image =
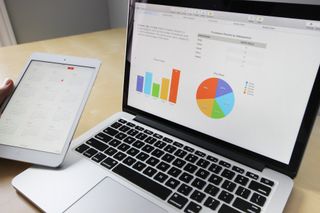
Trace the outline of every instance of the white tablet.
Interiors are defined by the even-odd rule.
[[[42,165],[56,167],[62,163],[71,141],[82,112],[97,74],[100,64],[100,60],[40,53],[33,53],[18,80],[15,84],[14,92],[2,108],[2,113],[0,119],[0,157]]]

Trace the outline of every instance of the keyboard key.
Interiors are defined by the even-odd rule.
[[[123,125],[125,126],[123,126],[120,128],[118,129],[122,132],[126,132],[131,129],[130,128],[130,127]]]
[[[149,144],[154,144],[157,140],[157,139],[151,136],[149,136],[146,140],[145,138],[145,142]]]
[[[175,193],[169,198],[168,203],[174,206],[179,209],[182,209],[188,201],[188,199],[176,193]]]
[[[134,128],[140,131],[143,131],[144,129],[144,128],[140,126],[137,126]]]
[[[131,144],[136,141],[136,139],[130,136],[126,137],[123,141],[128,144]]]
[[[160,158],[165,152],[159,149],[156,149],[150,154],[158,158]]]
[[[167,169],[171,166],[170,165],[164,162],[160,162],[160,164],[158,164],[157,168],[160,170],[164,172],[168,170]]]
[[[110,127],[109,127],[104,130],[102,131],[105,133],[111,136],[116,136],[114,135],[118,134],[119,131],[116,130]]]
[[[99,133],[94,137],[101,140],[107,143],[111,140],[112,140],[112,137],[109,136],[103,133]]]
[[[100,162],[107,157],[107,156],[101,153],[100,153],[96,154],[96,155],[92,157],[92,160],[96,162]]]
[[[198,160],[198,157],[192,154],[188,154],[185,159],[186,160],[192,163],[193,163]]]
[[[205,194],[197,190],[196,190],[191,194],[190,198],[200,203],[201,203],[204,198],[205,198]]]
[[[237,197],[234,202],[233,205],[236,208],[245,212],[255,213],[259,213],[261,210],[261,208],[242,199]]]
[[[148,164],[152,166],[154,166],[159,163],[160,160],[156,158],[152,157],[151,157],[145,162]]]
[[[180,183],[181,182],[173,178],[171,178],[164,184],[167,186],[173,189],[175,189]]]
[[[122,162],[125,164],[129,166],[130,166],[136,162],[136,159],[133,158],[129,156]]]
[[[235,172],[230,171],[232,170],[225,169],[224,170],[221,174],[221,176],[226,178],[230,180],[233,179],[234,175],[235,177]]]
[[[115,147],[116,147],[122,143],[118,140],[116,139],[114,139],[108,143],[110,144],[108,145]]]
[[[260,182],[265,184],[271,187],[274,185],[274,182],[265,178],[261,178]]]
[[[158,172],[154,178],[156,180],[160,182],[161,183],[163,183],[168,177],[169,176],[161,172]]]
[[[202,189],[206,184],[206,182],[198,178],[196,178],[192,183],[191,185],[199,189],[199,190],[203,190]]]
[[[161,159],[169,163],[171,163],[173,161],[174,157],[174,156],[167,153],[161,158]]]
[[[136,134],[136,138],[140,140],[144,140],[148,135],[145,134],[141,132],[141,134],[140,132],[137,136]]]
[[[117,121],[123,124],[127,123],[127,121],[123,119],[120,119]]]
[[[204,204],[204,206],[205,206],[211,209],[212,210],[216,210],[220,203],[219,201],[211,197],[208,197]]]
[[[199,211],[203,208],[201,206],[191,201],[187,206],[188,207],[186,207],[184,212],[187,213],[196,213],[201,212]]]
[[[117,153],[113,156],[115,159],[120,161],[124,159],[127,155],[119,151],[118,153]]]
[[[218,159],[212,156],[208,155],[207,158],[209,161],[214,162],[218,162]]]
[[[263,207],[263,205],[264,205],[266,201],[266,197],[263,196],[256,193],[254,193],[251,198],[250,201],[254,203],[255,204],[259,205],[259,206]]]
[[[168,145],[163,149],[167,152],[172,153],[177,149],[176,147],[169,144],[170,145]]]
[[[163,141],[167,142],[168,143],[172,143],[173,141],[173,140],[166,137],[162,139],[164,140]]]
[[[122,140],[126,138],[128,136],[124,133],[120,132],[114,137],[120,140]]]
[[[109,146],[104,143],[97,140],[93,138],[91,138],[91,139],[86,142],[86,143],[100,151],[103,151],[108,148],[108,147]]]
[[[130,127],[135,127],[136,125],[130,122],[129,121],[126,125]]]
[[[150,179],[131,169],[121,164],[118,164],[112,171],[121,176],[151,193],[163,200],[166,200],[168,197],[172,192],[171,190]]]
[[[87,150],[82,154],[85,156],[89,158],[90,158],[98,152],[98,151],[92,148],[91,148]]]
[[[236,184],[228,180],[225,180],[222,185],[222,188],[228,190],[229,192],[233,192],[236,187]]]
[[[101,165],[108,169],[112,169],[116,164],[117,166],[117,161],[109,157],[107,158],[103,161],[102,161]]]
[[[136,157],[138,159],[142,161],[145,161],[149,156],[149,155],[143,152],[139,153]]]
[[[127,134],[133,137],[137,135],[137,134],[140,132],[134,129],[132,129],[128,131]]]
[[[134,156],[138,154],[139,152],[139,150],[135,148],[131,147],[133,148],[131,148],[127,151],[127,155],[128,154],[132,156]]]
[[[237,176],[234,181],[237,183],[242,184],[240,185],[246,186],[247,182],[248,184],[249,178],[245,177],[241,175],[237,175]]]
[[[145,133],[149,135],[152,135],[154,133],[150,130],[146,130],[148,129],[144,130],[144,134]]]
[[[148,153],[149,153],[154,150],[154,147],[148,144],[147,144],[141,149],[144,151]]]
[[[194,149],[188,146],[184,146],[184,150],[188,151],[189,152],[193,152],[194,150]]]
[[[219,210],[218,212],[221,213],[241,213],[241,212],[225,204],[223,204]]]
[[[157,133],[154,133],[153,136],[158,139],[162,139],[163,137],[163,136]]]
[[[145,174],[150,177],[152,177],[157,171],[157,170],[149,166],[142,172]]]
[[[82,153],[88,149],[89,149],[89,146],[85,144],[82,144],[75,149],[75,150],[80,153]]]
[[[139,161],[137,162],[133,165],[133,168],[137,170],[138,171],[142,171],[146,166],[147,165]]]
[[[219,163],[219,165],[221,165],[225,167],[230,168],[231,166],[231,164],[227,162],[221,160]]]
[[[200,168],[196,173],[195,175],[203,179],[206,179],[209,175],[210,173],[209,172],[205,170]]]
[[[219,174],[222,169],[222,167],[216,164],[212,163],[208,170],[217,174]]]
[[[131,145],[137,148],[140,148],[145,145],[145,143],[139,140],[138,140]]]
[[[173,154],[178,157],[183,158],[186,156],[187,152],[181,149],[179,149]]]
[[[118,122],[116,122],[112,124],[111,127],[114,127],[112,128],[116,129],[122,126],[122,124]]]
[[[236,166],[234,166],[233,165],[232,170],[237,172],[241,174],[244,173],[244,169],[240,168]]]
[[[111,147],[110,146],[107,150],[106,149],[104,153],[110,156],[114,155],[117,151],[115,148]]]
[[[161,149],[166,146],[166,143],[162,141],[157,141],[155,144],[155,146]]]
[[[174,177],[176,177],[181,174],[182,171],[179,169],[175,167],[172,167],[168,172],[168,174]]]
[[[252,180],[249,185],[248,188],[260,193],[261,194],[267,196],[270,194],[271,190],[271,188],[262,184],[259,183],[253,180]]]
[[[240,196],[245,199],[247,199],[249,196],[251,192],[251,191],[241,186],[240,185],[236,191],[236,195]]]
[[[212,196],[216,196],[220,189],[217,187],[211,184],[208,184],[208,185],[205,189],[204,191]]]
[[[193,176],[185,172],[183,173],[182,174],[179,178],[179,180],[184,181],[182,182],[189,183],[193,178]]]
[[[124,152],[126,152],[130,147],[130,146],[124,143],[122,143],[122,144],[118,146],[118,149]]]
[[[174,160],[172,164],[175,166],[180,167],[178,168],[182,168],[186,163],[185,161],[178,158]]]
[[[234,197],[231,193],[228,192],[223,190],[218,197],[218,199],[227,203],[230,203]]]
[[[188,163],[184,168],[184,170],[192,174],[196,171],[197,168],[198,167],[192,164]]]
[[[195,154],[201,157],[205,157],[206,155],[206,154],[200,151],[196,151]]]
[[[181,193],[186,196],[188,196],[192,190],[192,187],[189,186],[185,184],[182,184],[178,189],[177,191]]]
[[[183,146],[184,145],[176,141],[172,143],[174,144],[173,145],[179,148],[182,148]]]
[[[247,176],[255,180],[256,180],[260,177],[258,175],[250,172],[247,172],[246,175]]]
[[[219,185],[221,183],[222,179],[221,177],[214,174],[212,174],[209,179],[208,181],[216,185]]]
[[[204,159],[199,159],[197,163],[195,164],[203,168],[206,168],[210,163],[210,162]]]

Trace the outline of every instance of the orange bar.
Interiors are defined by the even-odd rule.
[[[169,101],[173,103],[176,103],[177,99],[178,91],[179,81],[180,75],[180,71],[176,69],[174,69],[172,70],[171,83],[170,88]]]

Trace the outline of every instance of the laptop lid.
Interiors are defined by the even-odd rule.
[[[316,116],[319,104],[320,84],[319,68],[320,60],[320,6],[280,3],[227,0],[201,0],[197,1],[187,0],[182,1],[176,0],[131,0],[129,4],[129,12],[123,104],[123,110],[136,115],[141,121],[153,123],[155,127],[172,133],[190,142],[261,170],[266,166],[293,177],[296,175]]]

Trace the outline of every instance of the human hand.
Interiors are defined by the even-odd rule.
[[[10,94],[13,90],[14,86],[14,84],[12,80],[10,79],[6,79],[3,83],[1,87],[0,88],[0,106],[2,105],[4,101]]]

